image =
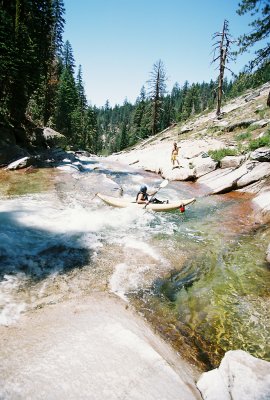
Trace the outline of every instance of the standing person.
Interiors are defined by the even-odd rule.
[[[171,159],[173,167],[174,169],[175,161],[176,161],[179,167],[178,155],[179,149],[179,147],[178,147],[176,142],[174,142],[172,151],[171,155]]]

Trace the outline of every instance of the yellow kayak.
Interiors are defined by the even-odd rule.
[[[133,200],[129,198],[125,198],[119,197],[118,198],[111,196],[104,195],[100,193],[97,193],[97,196],[107,204],[116,207],[122,208],[131,207],[145,209],[143,208],[148,209],[159,212],[166,211],[170,211],[178,209],[182,205],[186,206],[187,205],[192,203],[196,201],[195,198],[185,199],[183,199],[171,202],[167,204],[167,203],[162,204],[150,203],[145,207],[145,204],[139,204],[137,203]]]

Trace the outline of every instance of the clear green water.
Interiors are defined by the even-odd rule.
[[[0,170],[0,197],[21,196],[28,194],[32,194],[36,193],[45,192],[53,188],[54,182],[53,178],[54,176],[54,169],[22,169],[24,170],[10,171]]]
[[[220,196],[203,201],[189,212],[189,219],[183,220],[182,226],[172,239],[170,251],[178,255],[175,264],[175,268],[170,274],[154,282],[150,290],[136,296],[135,303],[144,310],[146,316],[163,336],[167,339],[192,362],[201,364],[205,368],[216,367],[227,350],[242,349],[257,357],[270,361],[270,351],[268,338],[270,327],[269,309],[270,301],[270,270],[265,260],[265,251],[270,241],[270,225],[260,226],[250,225],[245,213],[246,201],[228,198]],[[243,215],[239,215],[239,203],[242,203]],[[180,261],[180,252],[185,255],[184,261]],[[165,235],[157,239],[166,241]]]

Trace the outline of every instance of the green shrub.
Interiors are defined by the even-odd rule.
[[[210,134],[216,133],[222,131],[222,128],[218,126],[212,126],[207,128],[207,133]]]
[[[247,129],[248,132],[251,132],[255,130],[260,128],[261,127],[257,124],[253,124],[255,125],[250,125]]]
[[[248,140],[246,139],[251,139],[251,133],[249,132],[244,132],[242,133],[241,133],[235,136],[235,140],[240,142],[241,141]]]
[[[225,148],[221,148],[223,149],[216,150],[212,150],[208,151],[209,156],[215,161],[218,162],[220,162],[222,158],[223,158],[226,156],[233,156],[237,155],[237,150],[233,149]]]
[[[270,146],[270,133],[268,130],[267,134],[260,138],[255,139],[250,142],[249,145],[249,150],[253,151],[260,147],[269,146]]]

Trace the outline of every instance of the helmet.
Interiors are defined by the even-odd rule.
[[[144,185],[143,184],[140,188],[140,192],[145,193],[147,192],[147,187]]]

